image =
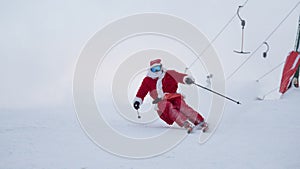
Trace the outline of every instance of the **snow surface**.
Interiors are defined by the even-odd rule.
[[[171,168],[204,168],[208,169],[223,168],[243,168],[250,169],[254,168],[275,169],[298,169],[300,166],[300,143],[300,137],[299,133],[300,127],[300,115],[298,106],[300,95],[300,89],[291,89],[281,100],[265,101],[252,100],[240,106],[229,103],[227,103],[222,121],[215,133],[209,141],[202,145],[197,142],[200,136],[198,132],[189,135],[177,146],[165,154],[152,158],[135,160],[119,157],[111,154],[97,147],[85,134],[77,121],[75,112],[70,112],[39,110],[34,110],[26,112],[18,111],[10,111],[2,112],[2,117],[0,120],[0,169],[17,169],[21,168],[32,169],[38,168],[51,169],[55,168],[90,169],[96,168],[119,169],[137,169],[142,168],[146,169]],[[127,129],[135,132],[134,128],[144,127],[124,121],[117,121],[117,123]],[[144,128],[144,132],[156,132],[164,129],[165,124],[161,123],[161,127],[150,127]]]
[[[72,80],[78,56],[85,44],[95,33],[108,24],[118,19],[135,14],[149,12],[169,14],[181,18],[197,27],[211,42],[236,11],[238,6],[246,0],[217,0],[203,1],[159,0],[145,1],[137,0],[85,1],[75,0],[71,1],[51,0],[38,1],[29,0],[27,1],[0,1],[0,60],[0,91],[0,169],[158,169],[162,168],[183,169],[187,168],[224,169],[300,169],[300,115],[299,107],[300,89],[291,88],[280,100],[256,100],[257,96],[278,87],[282,66],[258,83],[254,81],[282,62],[293,48],[300,5],[267,40],[271,48],[266,59],[261,57],[264,47],[257,48],[271,33],[299,0],[278,1],[264,0],[249,0],[246,6],[241,9],[241,15],[247,22],[245,30],[245,51],[257,51],[253,56],[231,79],[226,81],[226,95],[241,101],[242,106],[227,101],[222,120],[213,136],[203,145],[198,144],[199,132],[189,135],[173,149],[161,155],[145,159],[130,159],[113,155],[103,150],[93,143],[82,129],[75,113],[72,94]],[[213,43],[222,64],[226,79],[248,56],[232,53],[241,47],[240,22],[236,17]],[[114,114],[106,118],[114,127],[130,136],[145,137],[164,132],[168,127],[159,120],[147,125],[133,123]],[[138,47],[147,49],[153,44],[141,43],[144,39],[133,39],[136,48],[126,46],[112,54],[123,55],[127,49],[139,50]],[[179,55],[185,52],[174,46],[176,42],[169,42],[160,47],[164,49],[172,43],[169,50]],[[200,101],[208,99],[212,96],[201,90]],[[113,74],[108,73],[97,79],[100,84]],[[199,109],[206,115],[207,107],[201,105]],[[198,81],[205,82],[206,78],[196,77]],[[161,43],[169,40],[160,39]],[[185,53],[181,59],[186,60]]]

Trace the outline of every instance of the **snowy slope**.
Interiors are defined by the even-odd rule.
[[[300,89],[291,89],[279,100],[271,100],[259,101],[254,99],[260,94],[264,94],[278,86],[281,71],[280,67],[256,84],[255,80],[282,62],[293,47],[300,5],[282,22],[289,12],[300,0],[277,1],[241,0],[217,0],[203,1],[159,0],[143,1],[139,0],[107,1],[100,0],[83,2],[79,0],[67,1],[55,0],[29,1],[0,1],[0,54],[0,78],[0,169],[157,169],[164,168],[183,169],[187,168],[224,169],[300,169],[300,137],[299,133],[300,125],[299,105]],[[216,131],[209,141],[202,145],[198,144],[199,132],[189,135],[176,147],[164,154],[151,158],[138,160],[119,157],[111,154],[98,147],[82,130],[73,106],[72,85],[75,67],[80,52],[90,38],[110,23],[124,17],[147,12],[160,13],[178,17],[192,24],[206,36],[217,52],[227,81],[227,95],[241,101],[243,105],[237,105],[227,101],[223,117]],[[125,52],[131,53],[150,48],[167,50],[177,55],[188,64],[194,60],[187,60],[191,52],[183,50],[184,46],[174,46],[178,43],[158,36],[161,43],[150,44],[151,37],[144,36],[139,38],[131,39],[133,46],[127,46],[125,42],[119,46],[120,50],[110,52],[112,63],[104,66],[109,67],[116,66],[115,60],[123,61],[116,55],[127,56]],[[160,134],[169,128],[159,119],[147,125],[133,123],[107,111],[107,120],[113,127],[129,136],[145,137]],[[226,78],[250,55],[240,55],[232,52],[240,48],[241,38],[240,21],[236,16],[225,30],[221,31],[234,15],[238,6],[248,2],[241,10],[241,16],[248,21],[245,30],[245,50],[252,52],[253,56],[230,80]],[[210,94],[201,90],[199,110],[206,116],[208,107],[203,106],[204,101],[210,101]],[[98,83],[102,84],[115,75],[111,73],[99,74]],[[261,45],[266,39],[271,47],[267,58],[262,58],[261,54],[266,49]],[[205,78],[198,70],[197,82],[205,83]],[[136,89],[140,79],[138,77],[129,88]],[[108,100],[101,90],[98,99]],[[188,103],[195,101],[188,97]],[[112,106],[106,105],[109,111]],[[132,101],[131,94],[128,100]]]
[[[250,168],[281,169],[285,168],[296,169],[300,167],[300,143],[300,137],[299,133],[300,127],[300,117],[298,104],[300,96],[300,89],[291,89],[282,99],[273,101],[267,101],[245,100],[243,106],[237,106],[227,102],[223,118],[220,125],[211,139],[206,143],[202,145],[198,144],[199,132],[190,135],[176,147],[170,151],[162,155],[148,159],[136,160],[119,157],[115,156],[99,148],[84,134],[76,118],[75,112],[36,110],[26,112],[16,111],[8,111],[3,113],[0,122],[0,169],[18,169],[20,168],[31,169],[41,168],[48,169],[58,168],[77,169],[92,169],[99,168],[116,169],[143,168],[147,169],[164,168],[172,168],[176,169],[189,168],[204,168],[208,169],[221,168]],[[155,133],[159,130],[164,130],[164,124],[159,122],[150,127],[141,126],[124,121],[116,122],[128,131],[135,132],[134,128],[143,128],[143,132]]]

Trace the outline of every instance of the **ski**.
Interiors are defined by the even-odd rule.
[[[187,134],[189,134],[193,132],[194,128],[195,127],[191,127],[187,129]]]
[[[195,126],[188,128],[187,131],[188,134],[192,133],[196,130],[200,130],[203,134],[204,133],[208,131],[208,123],[206,122],[202,122],[204,123],[201,123]]]
[[[202,126],[201,130],[203,133],[207,132],[209,127],[208,128],[208,123],[206,121],[205,124]]]

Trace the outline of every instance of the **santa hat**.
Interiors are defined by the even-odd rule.
[[[150,62],[150,67],[155,67],[153,66],[161,65],[161,59],[156,59],[151,61]]]

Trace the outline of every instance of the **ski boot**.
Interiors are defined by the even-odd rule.
[[[202,122],[201,122],[195,126],[195,128],[202,131],[202,132],[206,132],[208,129],[208,123],[204,121]]]
[[[203,133],[207,131],[208,129],[208,123],[207,122],[203,122],[201,125],[202,129],[201,129]]]
[[[293,80],[293,83],[296,88],[299,88],[299,83],[298,78],[295,77]]]
[[[185,121],[183,125],[184,128],[187,129],[187,133],[190,134],[193,130],[194,126],[188,121]]]

